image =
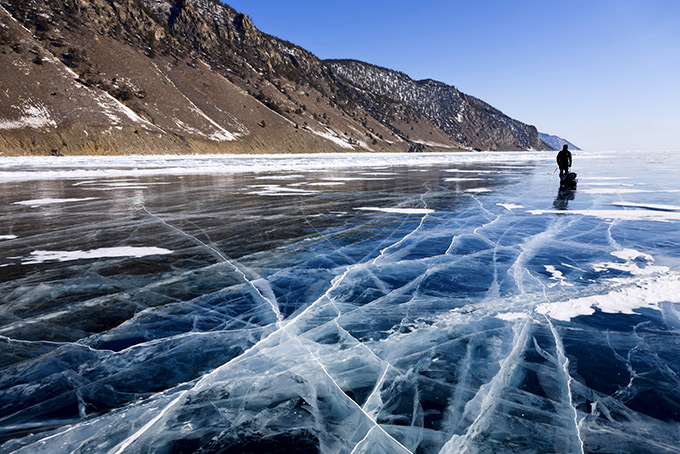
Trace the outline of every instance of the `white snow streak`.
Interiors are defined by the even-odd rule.
[[[30,256],[21,261],[23,265],[33,264],[37,264],[54,261],[59,262],[71,261],[85,259],[112,258],[119,258],[128,257],[139,258],[151,255],[163,255],[172,253],[173,251],[167,249],[155,247],[135,247],[126,246],[122,247],[118,247],[102,248],[84,251],[77,250],[75,251],[52,251],[38,250],[31,252]]]

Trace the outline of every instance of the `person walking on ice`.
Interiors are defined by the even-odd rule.
[[[571,153],[568,149],[568,145],[564,144],[561,151],[559,151],[556,157],[557,164],[559,168],[560,172],[560,178],[564,177],[565,175],[569,173],[569,169],[572,164],[572,157]]]

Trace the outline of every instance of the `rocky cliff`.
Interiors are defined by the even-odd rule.
[[[0,0],[0,98],[0,154],[96,154],[222,152],[280,152],[547,149],[534,128],[508,117],[483,102],[442,83],[431,81],[413,81],[407,75],[355,61],[322,61],[304,49],[257,30],[248,17],[215,0]]]

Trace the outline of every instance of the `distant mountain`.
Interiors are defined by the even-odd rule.
[[[554,150],[561,150],[565,144],[572,150],[581,150],[581,149],[567,140],[557,136],[544,133],[539,133],[541,140],[550,147]]]
[[[535,128],[512,119],[482,101],[442,83],[429,80],[415,81],[404,74],[356,61],[322,61],[303,48],[258,31],[248,17],[215,0],[0,0],[0,97],[0,154],[82,154],[248,152],[503,150],[547,149]]]
[[[455,87],[431,80],[414,81],[405,74],[354,60],[328,60],[327,64],[335,74],[339,75],[350,93],[353,100],[377,117],[387,112],[399,112],[398,118],[405,123],[406,134],[416,130],[412,123],[418,123],[418,119],[425,118],[448,136],[467,148],[490,150],[503,150],[546,149],[539,137],[536,128],[522,123],[509,117],[481,100],[458,91]]]

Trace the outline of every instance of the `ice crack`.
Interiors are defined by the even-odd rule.
[[[573,414],[574,429],[579,446],[579,453],[584,454],[584,442],[581,433],[581,424],[583,420],[579,421],[578,417],[578,413],[573,401],[572,392],[572,386],[573,378],[569,372],[569,360],[566,355],[563,343],[554,326],[550,319],[546,316],[546,320],[550,328],[555,344],[557,355],[557,362],[565,382],[565,392],[568,405]]]
[[[469,451],[470,443],[489,428],[492,423],[494,412],[501,402],[503,392],[514,376],[521,361],[521,356],[525,350],[530,331],[531,320],[526,320],[515,337],[512,349],[502,362],[500,368],[489,383],[482,386],[472,400],[466,406],[466,412],[473,407],[473,402],[481,400],[479,412],[464,434],[460,436],[455,435],[445,444],[440,452],[444,454],[454,454]]]
[[[283,320],[283,318],[277,303],[273,292],[264,279],[260,278],[255,280],[251,280],[236,262],[226,257],[221,251],[197,238],[170,224],[159,216],[151,212],[142,204],[142,209],[148,214],[172,230],[177,232],[183,236],[201,245],[210,251],[222,261],[230,265],[234,270],[255,292],[262,300],[269,305],[276,318],[276,323],[278,327]],[[266,288],[260,289],[258,284]],[[269,293],[271,296],[267,296],[263,293]]]

